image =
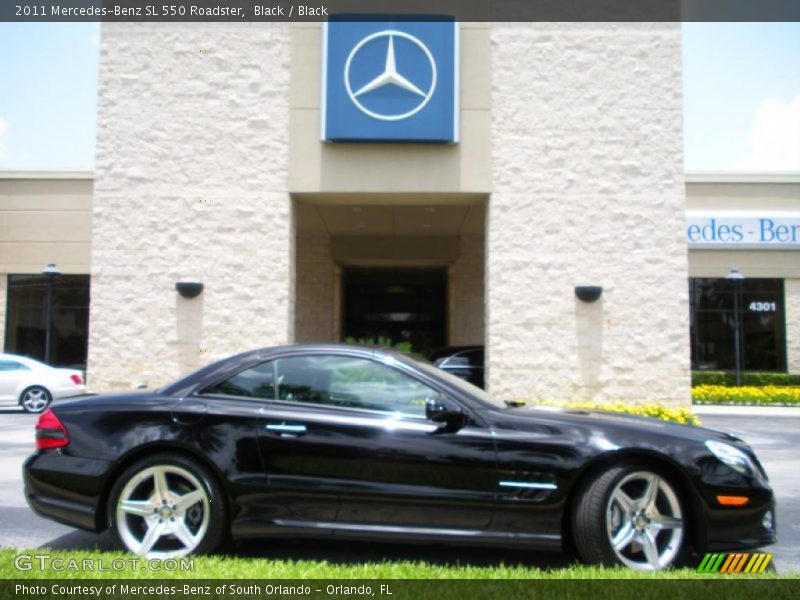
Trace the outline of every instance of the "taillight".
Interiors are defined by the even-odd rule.
[[[74,384],[78,385],[82,385],[83,381],[80,375],[76,374],[72,374],[71,373],[70,378]]]
[[[52,410],[47,409],[40,417],[36,425],[36,448],[39,450],[45,450],[64,447],[68,445],[70,441],[69,434],[67,430]]]

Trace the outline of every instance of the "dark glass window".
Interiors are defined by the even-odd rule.
[[[88,345],[88,334],[90,279],[88,275],[60,275],[54,279],[53,286],[51,344],[50,365],[85,369]],[[39,274],[28,275],[8,275],[5,352],[25,356],[45,362],[45,347],[47,304],[47,279]]]
[[[274,363],[270,361],[255,366],[240,372],[228,379],[205,390],[204,393],[219,394],[252,398],[275,399],[274,374]]]
[[[469,361],[469,366],[475,368],[483,368],[485,360],[484,355],[484,348],[471,350],[466,352],[466,356]]]
[[[422,353],[445,344],[446,336],[446,270],[439,268],[396,269],[355,267],[346,269],[344,273],[344,336],[359,339],[375,340],[388,337],[394,343],[409,342],[414,352]]]
[[[426,399],[436,393],[431,388],[387,366],[365,359],[350,357],[318,355],[277,359],[278,399],[298,402],[357,408],[424,417]]]
[[[743,370],[760,371],[786,371],[784,300],[783,279],[745,279],[740,282],[739,297],[739,325],[742,338],[741,362]],[[735,368],[734,329],[736,321],[734,313],[735,282],[726,279],[692,278],[690,283],[692,369],[731,370]]]

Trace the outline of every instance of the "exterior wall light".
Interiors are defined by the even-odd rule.
[[[603,290],[602,286],[593,286],[575,286],[575,295],[581,301],[589,303],[594,302],[600,298]]]
[[[175,288],[182,298],[193,299],[201,294],[204,288],[204,284],[200,282],[190,282],[176,282]]]

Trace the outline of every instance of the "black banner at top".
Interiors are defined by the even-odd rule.
[[[362,15],[367,19],[370,15],[389,14],[398,19],[419,20],[428,15],[450,15],[462,22],[627,22],[730,21],[800,21],[800,0],[0,0],[0,21],[15,22],[84,22],[89,21],[146,22],[260,22],[323,21],[336,14]]]

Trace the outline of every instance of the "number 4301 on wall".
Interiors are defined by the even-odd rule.
[[[753,301],[748,305],[748,309],[752,312],[776,312],[776,302],[763,302]]]

